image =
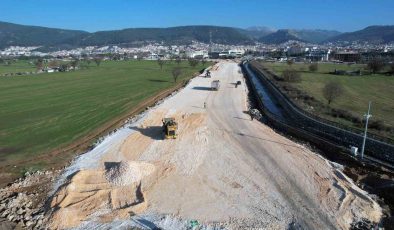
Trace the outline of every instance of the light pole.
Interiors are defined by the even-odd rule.
[[[373,116],[370,113],[371,102],[369,102],[368,111],[368,113],[363,116],[366,118],[365,129],[363,141],[361,153],[361,159],[363,159],[364,155],[365,144],[367,136],[368,122],[369,118]]]

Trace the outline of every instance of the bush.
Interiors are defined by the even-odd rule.
[[[282,76],[284,81],[289,82],[299,82],[301,81],[301,77],[300,73],[296,71],[293,69],[285,69],[287,70],[283,71]]]
[[[377,58],[370,60],[367,65],[368,70],[369,70],[374,74],[382,70],[383,69],[385,65],[383,61],[379,59],[375,59]]]
[[[309,71],[314,72],[316,72],[318,69],[318,64],[317,63],[313,63],[309,65]]]
[[[391,63],[390,66],[390,72],[393,76],[394,74],[394,63]]]
[[[343,89],[342,85],[337,82],[328,82],[324,87],[322,92],[325,99],[327,100],[328,104],[328,105],[337,98],[341,96],[342,95],[344,90]]]
[[[332,108],[331,113],[332,116],[342,118],[348,120],[353,120],[354,116],[349,112],[345,110],[339,109],[333,109]]]
[[[380,131],[382,131],[386,129],[385,125],[384,125],[383,121],[379,120],[374,120],[376,121],[370,121],[369,124],[369,128],[374,129]]]

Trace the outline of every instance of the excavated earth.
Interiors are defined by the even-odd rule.
[[[148,111],[139,119],[112,134],[92,150],[76,159],[64,172],[55,185],[50,203],[49,228],[54,229],[77,228],[103,228],[135,226],[145,229],[161,228],[166,229],[183,229],[197,223],[202,229],[236,229],[251,228],[274,229],[300,228],[309,229],[347,229],[353,224],[364,219],[377,224],[382,217],[382,209],[369,195],[354,184],[343,172],[342,166],[329,161],[309,149],[282,136],[261,122],[253,120],[244,112],[248,110],[247,89],[239,67],[236,63],[223,61],[212,68],[212,78],[196,77],[184,89]],[[174,117],[179,125],[177,139],[164,140],[160,120],[165,117]],[[210,91],[211,80],[220,80],[221,86],[218,91]],[[234,87],[237,80],[242,82],[240,86]]]

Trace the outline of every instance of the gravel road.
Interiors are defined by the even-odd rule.
[[[187,228],[191,220],[197,220],[202,229],[216,227],[231,229],[253,228],[274,229],[298,228],[311,229],[348,229],[352,223],[366,219],[378,223],[382,215],[380,206],[341,172],[341,166],[330,162],[303,146],[280,135],[264,124],[256,120],[251,121],[250,116],[244,112],[248,109],[246,85],[237,63],[223,60],[212,68],[212,78],[196,77],[182,90],[145,114],[142,119],[120,130],[70,166],[60,183],[51,202],[51,228],[105,228],[117,226],[135,226],[147,229],[158,227],[165,229]],[[161,129],[161,118],[172,116],[179,122],[178,138],[174,140],[164,140]],[[211,80],[220,80],[221,86],[217,92],[209,90]],[[242,82],[240,86],[234,87],[237,80]],[[84,159],[90,159],[84,165]]]

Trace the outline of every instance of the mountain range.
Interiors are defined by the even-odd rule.
[[[349,33],[344,33],[334,37],[327,39],[327,41],[335,42],[342,41],[346,41],[350,42],[357,41],[367,41],[373,43],[389,43],[394,41],[394,26],[390,25],[392,26],[370,26],[365,28],[365,29]]]
[[[290,40],[307,42],[312,43],[318,43],[344,41],[363,41],[383,43],[394,42],[394,26],[371,26],[359,31],[345,33],[341,33],[337,31],[323,30],[306,30],[284,29],[276,30],[265,27],[252,27],[244,29],[239,28],[215,26],[184,26],[164,28],[132,28],[120,30],[89,32],[77,30],[72,30],[22,25],[5,22],[0,22],[0,48],[4,48],[10,46],[43,46],[47,48],[65,49],[69,48],[94,45],[100,46],[107,45],[117,45],[130,46],[150,42],[160,42],[167,45],[174,44],[190,44],[192,40],[207,43],[212,42],[222,44],[254,44],[258,42],[269,44],[279,44]]]

